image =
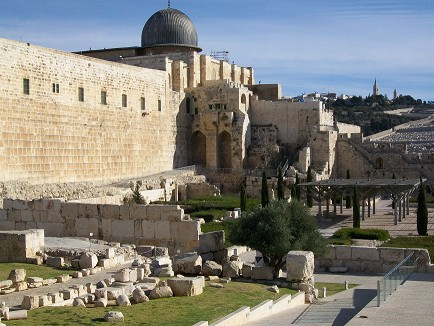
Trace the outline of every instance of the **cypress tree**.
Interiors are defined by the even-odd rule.
[[[312,190],[310,186],[308,188],[307,186],[306,199],[306,205],[311,208],[312,206],[313,208],[313,199]],[[309,165],[307,173],[307,182],[311,182],[313,181],[312,170],[311,172],[311,168]]]
[[[262,207],[266,207],[269,203],[269,194],[268,187],[267,178],[265,170],[264,169],[262,176],[262,180],[261,197],[261,203]]]
[[[278,200],[283,200],[284,198],[284,182],[282,173],[282,169],[279,167],[278,171],[278,175],[277,192],[277,196]]]
[[[426,197],[425,188],[421,178],[420,183],[420,185],[419,192],[417,200],[418,201],[417,212],[417,230],[419,235],[424,235],[422,236],[428,235],[427,231],[428,227],[428,214]]]
[[[300,184],[300,180],[298,174],[299,173],[296,173],[295,188],[295,195],[297,196],[295,196],[298,201],[300,201],[301,196],[299,184]]]
[[[346,208],[348,209],[352,208],[352,205],[351,196],[352,195],[348,194],[346,196]],[[352,178],[350,177],[350,173],[349,169],[347,169],[346,176],[347,180],[348,179]]]
[[[353,209],[353,228],[360,228],[360,202],[359,204],[360,199],[358,194],[356,188],[354,188],[353,199],[353,204],[354,202]]]
[[[247,195],[246,188],[244,182],[241,183],[240,192],[240,207],[242,212],[245,212],[247,207]]]

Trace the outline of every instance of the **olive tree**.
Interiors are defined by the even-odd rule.
[[[285,258],[288,252],[292,250],[301,250],[312,251],[317,255],[321,255],[325,253],[327,249],[327,243],[324,237],[320,233],[317,228],[315,219],[311,214],[310,210],[301,203],[297,201],[292,201],[289,203],[285,201],[273,201],[263,208],[258,208],[246,216],[239,219],[233,227],[230,236],[230,241],[237,245],[247,246],[262,253],[266,265],[273,268],[276,276],[285,263]]]

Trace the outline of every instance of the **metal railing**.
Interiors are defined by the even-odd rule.
[[[388,273],[384,277],[377,281],[377,307],[380,307],[381,303],[385,301],[388,297],[414,273],[417,268],[417,262],[419,258],[413,252],[408,256],[396,266]]]

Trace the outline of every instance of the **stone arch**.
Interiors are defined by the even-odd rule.
[[[192,154],[193,164],[196,165],[201,165],[206,166],[206,137],[202,132],[198,131],[197,131],[193,133],[192,138]]]
[[[232,168],[232,138],[229,132],[225,131],[224,131],[219,134],[218,139],[218,167],[221,168]]]

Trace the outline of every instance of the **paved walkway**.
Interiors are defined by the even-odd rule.
[[[321,273],[315,275],[315,282],[343,283],[346,279],[349,283],[362,284],[355,288],[347,290],[326,298],[322,299],[316,304],[311,305],[307,304],[302,306],[273,316],[269,318],[265,318],[257,322],[248,325],[255,326],[265,325],[270,326],[280,326],[293,324],[308,325],[344,325],[350,320],[368,303],[376,296],[376,283],[379,277],[378,275],[355,274],[341,274]]]
[[[86,277],[76,279],[72,279],[65,283],[56,283],[50,286],[45,286],[34,289],[27,290],[13,293],[5,295],[0,295],[0,301],[4,301],[8,307],[12,307],[16,306],[21,305],[22,300],[25,295],[45,295],[51,292],[59,292],[59,290],[66,289],[73,285],[84,285],[88,283],[96,283],[107,278],[117,271],[121,269],[126,267],[130,267],[132,260],[126,263],[103,271],[94,275]],[[59,275],[61,275],[63,271],[59,270]]]
[[[396,292],[391,295],[380,307],[376,307],[376,300],[360,312],[348,325],[355,326],[360,326],[364,325],[374,326],[395,325],[393,326],[424,325],[430,326],[434,325],[434,302],[433,298],[434,288],[434,275],[430,274],[413,274],[403,285],[398,288]]]

